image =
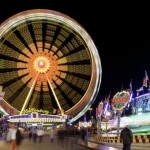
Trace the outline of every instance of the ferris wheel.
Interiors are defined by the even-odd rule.
[[[56,109],[59,109],[61,114],[72,115],[75,120],[82,116],[92,105],[98,93],[100,87],[102,72],[100,58],[98,52],[94,43],[89,35],[86,31],[80,24],[70,17],[62,13],[53,10],[39,9],[34,9],[21,12],[9,18],[0,25],[0,84],[3,88],[5,95],[4,100],[17,110],[22,114],[24,109],[30,108],[43,109],[52,112]]]

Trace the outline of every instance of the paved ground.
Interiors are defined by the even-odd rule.
[[[57,139],[55,139],[54,143],[51,143],[49,138],[48,137],[44,137],[43,141],[41,142],[43,143],[37,143],[39,142],[34,143],[29,141],[28,139],[24,139],[23,142],[20,146],[19,150],[87,150],[88,148],[82,146],[77,144],[77,139],[71,138],[64,140],[64,142],[60,142],[59,145]],[[0,150],[8,150],[9,148],[9,143],[4,142],[6,141],[1,140],[0,143]]]
[[[96,150],[122,150],[122,148],[117,148],[116,146],[116,148],[111,146],[103,145],[105,144],[100,144],[92,142],[88,141],[90,142],[87,142],[79,141],[80,145],[83,145],[91,149]]]
[[[31,142],[27,139],[25,138],[19,148],[19,150],[86,150],[90,149],[101,150],[121,150],[116,148],[110,147],[103,145],[98,144],[98,145],[91,142],[83,141],[81,139],[75,138],[70,137],[65,139],[64,137],[64,141],[59,141],[59,144],[56,137],[53,144],[48,137],[44,137],[42,143],[37,142],[35,143]],[[0,140],[0,150],[9,150],[9,143],[3,140]]]

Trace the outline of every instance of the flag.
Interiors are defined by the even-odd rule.
[[[96,108],[96,119],[98,119],[98,108]]]
[[[123,91],[123,82],[121,85],[121,91]]]
[[[129,87],[132,93],[132,78],[129,85]]]
[[[110,99],[111,91],[108,96],[105,98],[103,103],[104,103],[103,112],[104,116],[109,109],[110,107]]]
[[[149,85],[149,80],[148,75],[146,69],[145,71],[145,75],[143,79],[143,85],[144,87],[148,87],[149,86],[148,83]]]
[[[111,93],[111,91],[107,97],[106,96],[103,102],[104,104],[108,102],[109,102]]]

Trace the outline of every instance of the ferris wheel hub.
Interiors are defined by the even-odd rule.
[[[32,65],[34,65],[34,69],[39,73],[45,73],[49,70],[50,66],[50,63],[47,57],[44,56],[40,56],[38,57],[34,60],[34,64]]]

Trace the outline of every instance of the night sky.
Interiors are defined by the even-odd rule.
[[[115,2],[111,3],[104,4],[96,0],[91,1],[87,0],[81,4],[81,0],[72,1],[64,0],[42,0],[16,0],[12,1],[3,1],[3,5],[0,5],[0,23],[1,23],[10,17],[22,11],[32,9],[49,9],[61,12],[71,17],[75,20],[88,32],[96,46],[99,52],[100,57],[102,66],[102,79],[99,93],[92,107],[97,107],[98,103],[103,99],[111,92],[111,98],[117,92],[121,90],[122,84],[124,89],[128,88],[131,78],[133,83],[133,91],[135,92],[136,89],[141,87],[143,82],[144,72],[146,70],[150,78],[150,37],[149,30],[150,26],[149,21],[150,18],[148,9],[146,3],[142,8],[141,4],[137,5],[126,4],[116,3]]]

